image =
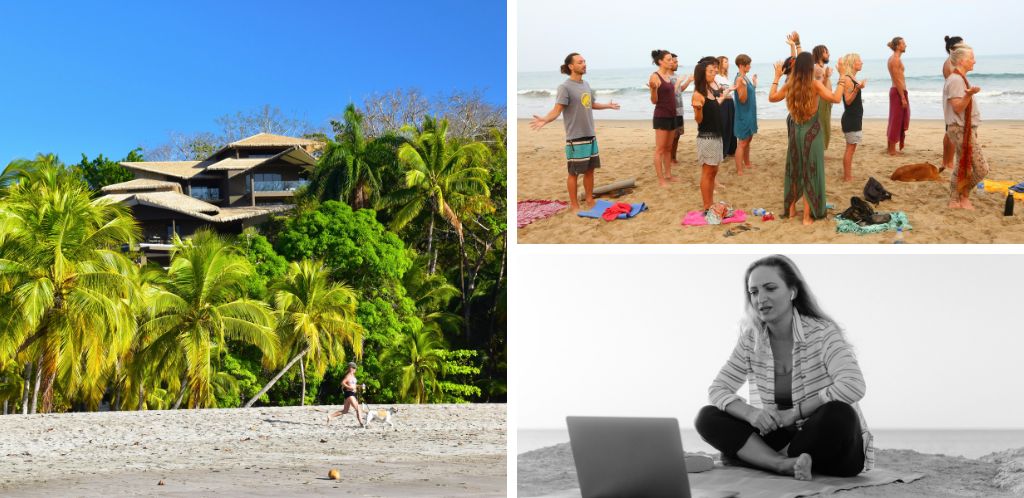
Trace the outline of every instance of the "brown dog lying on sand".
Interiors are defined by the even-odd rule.
[[[927,181],[945,181],[939,176],[944,168],[939,168],[929,163],[920,163],[916,164],[905,165],[898,168],[890,177],[893,180],[906,182]]]

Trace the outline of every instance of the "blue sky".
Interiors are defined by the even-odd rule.
[[[11,160],[46,152],[56,152],[65,163],[78,163],[82,153],[120,158],[136,146],[155,146],[167,141],[169,132],[219,131],[214,119],[225,114],[254,111],[266,104],[279,107],[285,115],[325,125],[329,118],[339,116],[348,102],[360,103],[370,92],[417,87],[427,96],[454,90],[482,89],[488,102],[504,104],[506,96],[506,7],[504,2],[385,2],[309,1],[293,7],[286,3],[251,0],[226,2],[0,2],[0,69],[0,169]]]

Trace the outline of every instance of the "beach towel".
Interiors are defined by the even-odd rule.
[[[594,207],[589,210],[578,212],[577,215],[581,217],[594,218],[601,218],[604,213],[608,208],[612,207],[615,203],[605,200],[597,200]],[[626,213],[618,214],[617,219],[625,219],[634,217],[641,212],[647,210],[648,208],[645,203],[634,203],[630,205],[630,212]]]
[[[1014,185],[1014,181],[1002,181],[985,179],[981,183],[981,187],[984,191],[998,193],[1005,195],[1007,195],[1009,190],[1014,190],[1014,199],[1024,201],[1024,193],[1012,187],[1024,186],[1024,182]]]
[[[602,218],[606,221],[614,221],[621,214],[628,215],[632,210],[631,204],[618,202],[606,209],[602,214]]]
[[[725,490],[738,492],[740,497],[769,498],[792,498],[819,495],[827,495],[840,491],[872,486],[891,485],[886,491],[898,496],[900,488],[893,483],[910,483],[925,476],[920,473],[900,473],[877,468],[854,477],[844,478],[819,475],[810,481],[800,481],[788,476],[782,476],[747,467],[731,466],[716,466],[712,471],[688,475],[692,496],[698,497],[709,491],[721,491]],[[581,496],[579,487],[545,495],[541,498],[575,498]]]
[[[892,143],[899,142],[899,150],[904,149],[905,133],[909,128],[910,113],[909,98],[908,105],[905,109],[902,104],[898,89],[891,86],[889,96],[889,114],[887,132],[888,142]],[[908,95],[906,90],[903,91],[904,96]]]
[[[695,210],[687,213],[680,224],[690,226],[701,226],[709,224],[705,218],[703,211],[699,210]],[[734,211],[733,216],[725,218],[721,222],[722,224],[733,223],[740,223],[746,221],[746,213],[742,210],[738,209]]]
[[[891,212],[889,222],[879,224],[862,226],[851,220],[845,219],[840,215],[835,216],[837,233],[855,233],[860,235],[888,231],[895,231],[901,227],[905,233],[913,228],[909,222],[905,212],[899,211]]]
[[[1010,187],[1009,186],[1009,190],[1013,190],[1015,192],[1020,193],[1024,193],[1024,182],[1022,182],[1017,184]]]
[[[521,228],[530,224],[530,223],[550,217],[567,208],[568,204],[564,201],[542,200],[526,200],[517,202],[517,227]]]

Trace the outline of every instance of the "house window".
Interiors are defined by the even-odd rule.
[[[255,173],[254,178],[255,189],[257,192],[278,191],[284,190],[284,185],[281,173]]]

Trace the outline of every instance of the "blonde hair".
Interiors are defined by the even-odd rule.
[[[792,117],[796,123],[804,123],[817,113],[818,101],[818,94],[814,87],[814,61],[812,55],[808,52],[803,52],[798,55],[791,74],[786,82],[786,105]]]
[[[843,72],[842,76],[847,76],[852,78],[853,74],[855,74],[854,66],[856,62],[861,60],[860,54],[855,53],[850,53],[841,57],[839,64],[843,68]]]
[[[973,49],[969,46],[964,43],[961,43],[956,45],[954,49],[950,53],[949,57],[950,61],[953,66],[958,66],[960,62],[966,59],[969,54],[973,53]]]
[[[719,70],[720,74],[725,77],[728,77],[728,68],[723,65],[723,61],[728,63],[729,59],[727,56],[719,56],[717,59],[717,63]]]

